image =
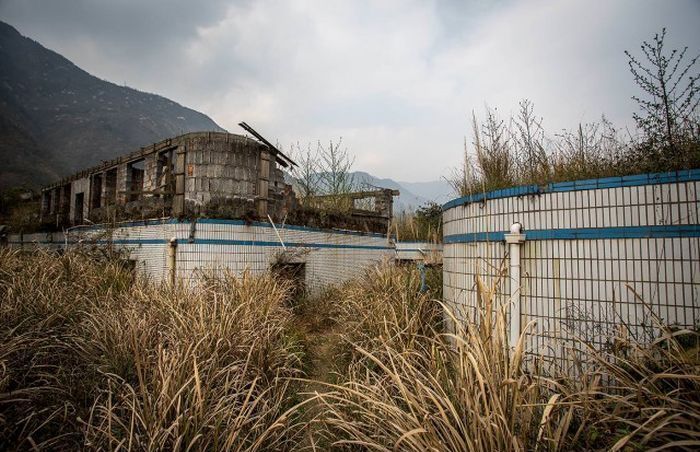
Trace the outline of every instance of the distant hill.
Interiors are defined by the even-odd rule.
[[[0,162],[0,188],[22,185],[35,187],[76,171],[165,138],[192,131],[224,131],[206,115],[180,105],[164,97],[139,91],[102,80],[84,71],[60,55],[21,35],[10,25],[0,22]]]
[[[453,187],[445,180],[436,180],[438,181],[420,182],[411,182],[399,181],[398,183],[406,189],[416,194],[420,197],[441,204],[445,203],[456,197]]]

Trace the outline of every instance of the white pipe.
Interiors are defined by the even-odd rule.
[[[521,331],[521,245],[525,240],[525,234],[522,233],[522,224],[516,222],[511,226],[510,233],[505,235],[505,239],[509,246],[510,266],[509,270],[511,299],[510,303],[510,346],[514,348],[518,341]]]
[[[176,237],[172,237],[168,243],[168,263],[169,279],[172,286],[175,286],[176,282],[176,277],[177,273],[176,268],[176,263],[177,247],[178,243]]]

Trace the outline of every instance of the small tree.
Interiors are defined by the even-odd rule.
[[[297,163],[297,166],[292,169],[291,174],[293,178],[293,185],[302,203],[306,203],[309,198],[318,194],[320,190],[319,168],[318,161],[318,149],[314,151],[309,143],[304,150],[298,142],[296,145],[292,145],[291,149]]]
[[[486,107],[486,119],[479,129],[475,115],[473,113],[474,143],[476,150],[476,161],[480,174],[483,186],[486,191],[513,185],[514,181],[512,152],[511,154],[510,132],[505,122],[499,118],[495,110]]]
[[[552,181],[563,181],[610,176],[616,174],[635,171],[630,160],[626,162],[623,169],[620,164],[623,160],[624,146],[619,140],[617,131],[609,120],[603,116],[599,122],[579,124],[575,131],[565,130],[555,135],[554,150],[552,157]]]
[[[523,179],[529,183],[544,183],[550,179],[550,162],[545,147],[546,136],[542,124],[543,119],[534,115],[534,105],[528,98],[519,102],[519,110],[517,116],[512,119],[512,138],[519,178]]]
[[[655,34],[652,43],[645,41],[640,46],[646,61],[640,61],[627,50],[628,65],[636,83],[647,95],[643,97],[635,96],[631,97],[638,103],[641,113],[634,113],[634,120],[645,136],[645,146],[660,151],[660,155],[650,157],[656,160],[677,159],[688,141],[697,141],[697,109],[700,99],[698,82],[700,75],[693,72],[698,56],[686,61],[687,46],[680,50],[674,49],[667,53],[664,49],[664,40],[666,36],[665,27],[660,34]],[[671,162],[662,161],[661,164],[671,164],[671,166],[685,166],[686,162],[679,162],[675,165]]]
[[[303,204],[308,204],[309,199],[319,196],[326,196],[323,202],[324,206],[335,209],[345,210],[352,207],[350,198],[342,196],[357,189],[358,185],[352,173],[352,167],[354,163],[354,159],[346,148],[342,146],[342,137],[336,142],[330,141],[327,147],[318,142],[314,150],[310,143],[304,149],[298,143],[292,146],[292,152],[298,165],[292,172],[294,189]],[[317,204],[318,200],[312,202]]]
[[[352,168],[355,158],[351,157],[347,149],[342,146],[342,136],[337,143],[330,141],[328,147],[325,147],[319,143],[319,166],[320,184],[324,194],[336,196],[346,194],[353,191],[355,186],[355,182],[352,173]]]
[[[465,136],[464,141],[464,148],[462,165],[453,170],[451,175],[445,178],[457,195],[464,196],[478,191],[480,183],[476,174],[473,156],[469,152],[467,144],[467,139]]]
[[[462,167],[456,170],[448,181],[458,194],[465,195],[510,186],[514,183],[513,159],[510,148],[511,133],[505,122],[498,117],[495,111],[486,107],[486,121],[480,125],[475,112],[472,112],[472,125],[474,153],[470,155],[465,138],[464,149],[464,158]]]

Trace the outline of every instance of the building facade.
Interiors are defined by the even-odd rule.
[[[283,215],[286,200],[290,199],[291,187],[285,183],[282,168],[290,164],[282,153],[246,136],[215,132],[198,132],[167,139],[72,175],[42,189],[41,220],[43,224],[60,226],[151,218],[192,216],[214,210],[223,215],[238,217],[254,214],[259,217]]]

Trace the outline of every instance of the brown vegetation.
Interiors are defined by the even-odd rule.
[[[397,214],[392,218],[390,229],[390,234],[392,234],[397,242],[405,241],[423,241],[435,243],[442,243],[442,210],[441,206],[435,203],[430,203],[420,207],[413,212],[404,211]]]
[[[234,278],[226,274],[197,288],[159,286],[134,277],[116,260],[95,261],[93,257],[75,251],[60,256],[43,252],[24,254],[0,250],[0,443],[2,449],[74,449],[79,448],[153,450],[206,449],[264,450],[271,448],[285,449],[286,433],[272,428],[280,414],[292,403],[289,377],[301,375],[301,348],[287,333],[293,316],[284,303],[288,287],[270,276]]]
[[[40,252],[27,254],[0,249],[0,445],[3,449],[284,450],[307,448],[365,450],[543,450],[671,448],[692,449],[700,445],[700,365],[697,332],[671,330],[658,324],[658,340],[644,346],[619,337],[610,351],[595,350],[580,342],[578,375],[536,372],[537,358],[526,354],[521,341],[513,350],[509,348],[504,307],[493,306],[498,286],[486,287],[478,280],[481,315],[476,323],[457,321],[439,301],[440,280],[430,280],[428,293],[419,293],[420,277],[416,269],[386,265],[368,269],[364,276],[319,296],[290,303],[288,286],[269,275],[233,277],[227,274],[208,277],[196,288],[162,286],[134,277],[119,261],[75,251],[59,255]]]
[[[462,321],[441,314],[446,307],[426,294],[419,294],[417,272],[410,269],[382,268],[369,271],[364,278],[344,287],[340,292],[337,317],[350,358],[334,384],[327,385],[328,391],[315,396],[324,409],[316,421],[322,426],[317,429],[318,445],[329,444],[342,449],[393,450],[547,450],[667,448],[691,449],[700,445],[700,366],[697,332],[673,331],[658,324],[660,338],[652,344],[639,345],[618,337],[619,346],[612,352],[596,350],[581,342],[577,347],[582,354],[579,375],[533,372],[537,359],[524,353],[522,336],[514,350],[509,347],[505,308],[493,306],[499,283],[487,288],[479,280],[480,324]],[[445,330],[444,319],[457,327],[454,331]]]
[[[472,115],[473,153],[468,150],[465,142],[464,162],[453,174],[450,180],[457,194],[466,195],[515,186],[646,173],[673,171],[700,167],[700,74],[695,71],[699,56],[686,58],[688,47],[667,51],[664,47],[666,32],[664,28],[661,33],[655,35],[651,43],[644,41],[641,46],[643,58],[638,58],[626,51],[631,74],[640,91],[640,95],[631,97],[639,105],[639,111],[632,114],[638,129],[624,137],[604,116],[599,123],[579,124],[575,130],[565,130],[551,137],[545,133],[542,119],[535,114],[533,103],[528,100],[521,101],[517,113],[504,121],[495,110],[487,107],[483,123]]]

